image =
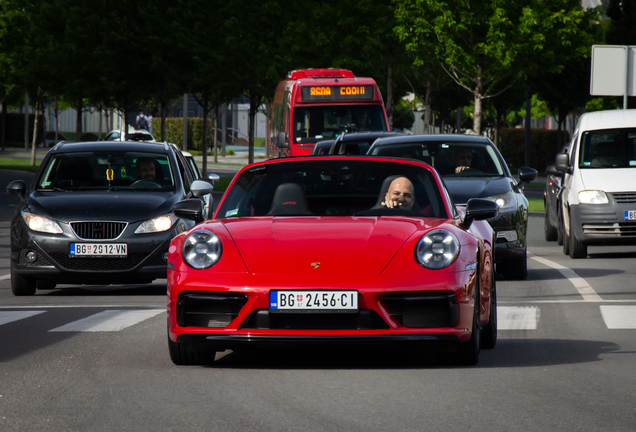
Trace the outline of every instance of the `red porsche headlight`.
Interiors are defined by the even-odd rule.
[[[185,240],[182,247],[182,255],[185,262],[190,266],[196,269],[205,269],[210,267],[217,263],[220,259],[223,251],[222,243],[219,237],[211,231],[204,229],[200,229],[191,233]]]
[[[455,236],[450,231],[440,229],[430,231],[419,240],[415,249],[415,256],[418,262],[423,266],[430,269],[441,269],[449,266],[457,259],[459,252],[459,242]]]

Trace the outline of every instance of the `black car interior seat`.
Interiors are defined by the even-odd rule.
[[[268,214],[276,216],[289,215],[313,215],[309,207],[306,196],[301,186],[296,183],[283,183],[277,187],[276,191],[275,191],[270,210]]]

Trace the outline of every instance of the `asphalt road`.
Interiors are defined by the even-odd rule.
[[[388,350],[366,351],[339,350],[226,352],[218,354],[214,367],[176,367],[171,363],[167,352],[165,313],[165,281],[130,288],[97,286],[38,292],[34,297],[12,297],[8,276],[8,205],[5,194],[0,197],[0,431],[50,430],[55,431],[189,431],[300,430],[323,431],[452,431],[561,431],[634,431],[636,421],[636,287],[633,282],[636,265],[636,247],[589,247],[589,258],[575,261],[562,254],[560,246],[543,241],[543,219],[530,217],[529,275],[526,281],[498,280],[500,333],[496,349],[484,351],[476,367],[450,367],[437,365],[433,358]]]

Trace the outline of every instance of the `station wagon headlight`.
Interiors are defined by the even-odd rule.
[[[48,218],[24,211],[22,211],[21,214],[25,222],[30,229],[34,231],[41,232],[57,234],[60,234],[64,232],[59,225],[54,221]]]
[[[421,238],[418,242],[415,249],[415,255],[418,262],[423,266],[430,269],[441,269],[449,266],[457,259],[459,251],[459,243],[456,237],[450,231],[439,229],[431,231]]]
[[[605,192],[598,190],[583,190],[578,193],[578,199],[581,204],[608,204],[609,201]]]
[[[210,267],[218,262],[222,254],[222,243],[219,237],[214,233],[208,230],[203,229],[199,229],[190,234],[183,243],[182,252],[183,259],[187,264],[196,269],[205,269]]]
[[[143,222],[135,231],[135,234],[149,233],[153,233],[166,231],[171,228],[178,218],[173,214],[167,214]]]

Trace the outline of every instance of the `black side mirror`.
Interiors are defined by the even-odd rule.
[[[18,197],[19,199],[23,201],[25,197],[26,190],[26,186],[24,181],[20,180],[15,180],[10,183],[6,188],[7,192],[11,195]]]
[[[522,185],[523,183],[530,182],[536,179],[538,172],[534,169],[529,167],[523,166],[524,167],[520,167],[518,172],[519,178],[519,182],[517,185],[518,187]]]
[[[545,171],[546,175],[550,176],[554,176],[562,178],[564,173],[557,171],[554,165],[549,165],[546,169]]]
[[[569,153],[558,153],[555,158],[554,168],[559,172],[563,174],[572,174],[572,167],[569,166]]]
[[[203,215],[203,202],[198,199],[194,198],[192,199],[188,199],[177,202],[174,206],[174,213],[177,217],[188,220],[192,220],[197,224],[204,220]]]
[[[493,201],[477,198],[468,199],[466,206],[466,214],[464,220],[464,225],[466,229],[469,229],[474,220],[483,220],[492,218],[497,216],[499,212],[499,205]]]
[[[287,143],[286,137],[286,133],[283,131],[282,131],[278,133],[277,138],[277,147],[282,148],[289,148],[289,143]]]

